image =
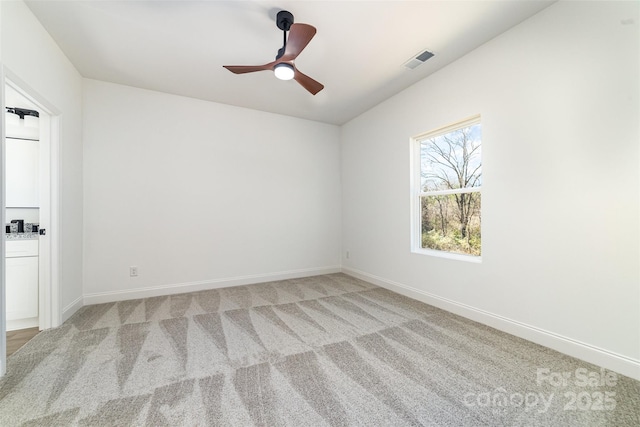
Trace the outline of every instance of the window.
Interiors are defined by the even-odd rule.
[[[481,256],[481,191],[482,179],[481,146],[481,117],[477,116],[449,126],[435,130],[413,138],[413,177],[412,208],[413,222],[412,239],[414,252],[431,253],[450,253],[476,257]]]

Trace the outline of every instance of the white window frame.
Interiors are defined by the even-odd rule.
[[[410,164],[411,186],[410,204],[411,214],[411,252],[413,253],[437,257],[478,263],[482,263],[482,256],[479,256],[422,248],[422,237],[421,198],[424,196],[431,196],[457,194],[477,192],[482,193],[482,187],[475,187],[450,190],[432,191],[426,192],[422,191],[421,170],[421,145],[424,140],[477,124],[481,124],[481,115],[476,115],[465,119],[415,136],[410,139],[411,166]],[[482,235],[482,221],[480,225]]]

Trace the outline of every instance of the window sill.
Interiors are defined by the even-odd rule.
[[[413,249],[411,253],[422,255],[432,256],[434,257],[462,261],[474,263],[482,263],[482,257],[480,256],[467,255],[463,254],[426,249],[419,248],[417,249]]]

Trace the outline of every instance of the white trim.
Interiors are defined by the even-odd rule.
[[[1,224],[4,227],[6,223],[6,195],[4,190],[5,186],[5,140],[5,84],[6,78],[4,66],[0,62],[0,107],[3,113],[0,118],[0,177],[0,211],[1,209],[0,218],[2,218]],[[6,265],[5,264],[5,237],[0,245],[0,278],[0,377],[5,375],[6,371],[6,321],[5,278]]]
[[[81,308],[83,307],[83,298],[82,296],[77,298],[72,302],[70,304],[63,308],[62,313],[62,323],[69,319],[73,314]]]
[[[37,327],[39,326],[38,317],[29,318],[12,320],[7,320],[7,331],[11,331],[30,328]]]
[[[270,273],[209,280],[174,284],[161,285],[135,289],[85,294],[83,300],[84,305],[88,305],[134,299],[168,295],[228,287],[307,277],[327,274],[338,273],[342,271],[341,266],[330,266],[326,267],[296,270],[274,273]]]
[[[410,138],[410,184],[409,188],[410,200],[410,251],[414,253],[416,249],[421,248],[421,241],[422,237],[420,232],[422,227],[421,220],[421,201],[418,196],[421,188],[420,178],[421,168],[420,145],[415,138]]]
[[[568,355],[606,368],[640,381],[640,360],[629,357],[549,331],[511,319],[471,306],[445,298],[396,282],[355,269],[343,267],[342,271],[347,274],[423,302],[527,340],[547,347]]]
[[[423,133],[413,137],[412,139],[417,142],[437,136],[438,136],[463,128],[471,126],[477,124],[481,123],[481,116],[482,115],[478,114],[462,120],[454,122],[436,129]]]
[[[50,115],[50,218],[50,222],[48,232],[48,237],[50,241],[50,271],[48,295],[49,301],[47,309],[43,314],[45,318],[40,322],[43,328],[50,328],[60,326],[63,322],[63,312],[61,308],[61,291],[60,287],[61,263],[60,257],[61,247],[61,241],[60,237],[62,232],[60,217],[60,202],[61,198],[60,173],[61,168],[60,151],[60,140],[61,134],[60,115]]]
[[[478,256],[453,252],[441,251],[439,250],[422,248],[418,247],[413,249],[411,252],[417,254],[443,258],[474,263],[482,263],[482,257]]]

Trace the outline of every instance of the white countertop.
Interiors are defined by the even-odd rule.
[[[5,233],[5,239],[8,240],[35,240],[39,238],[39,233],[37,232],[27,232],[23,233]]]

